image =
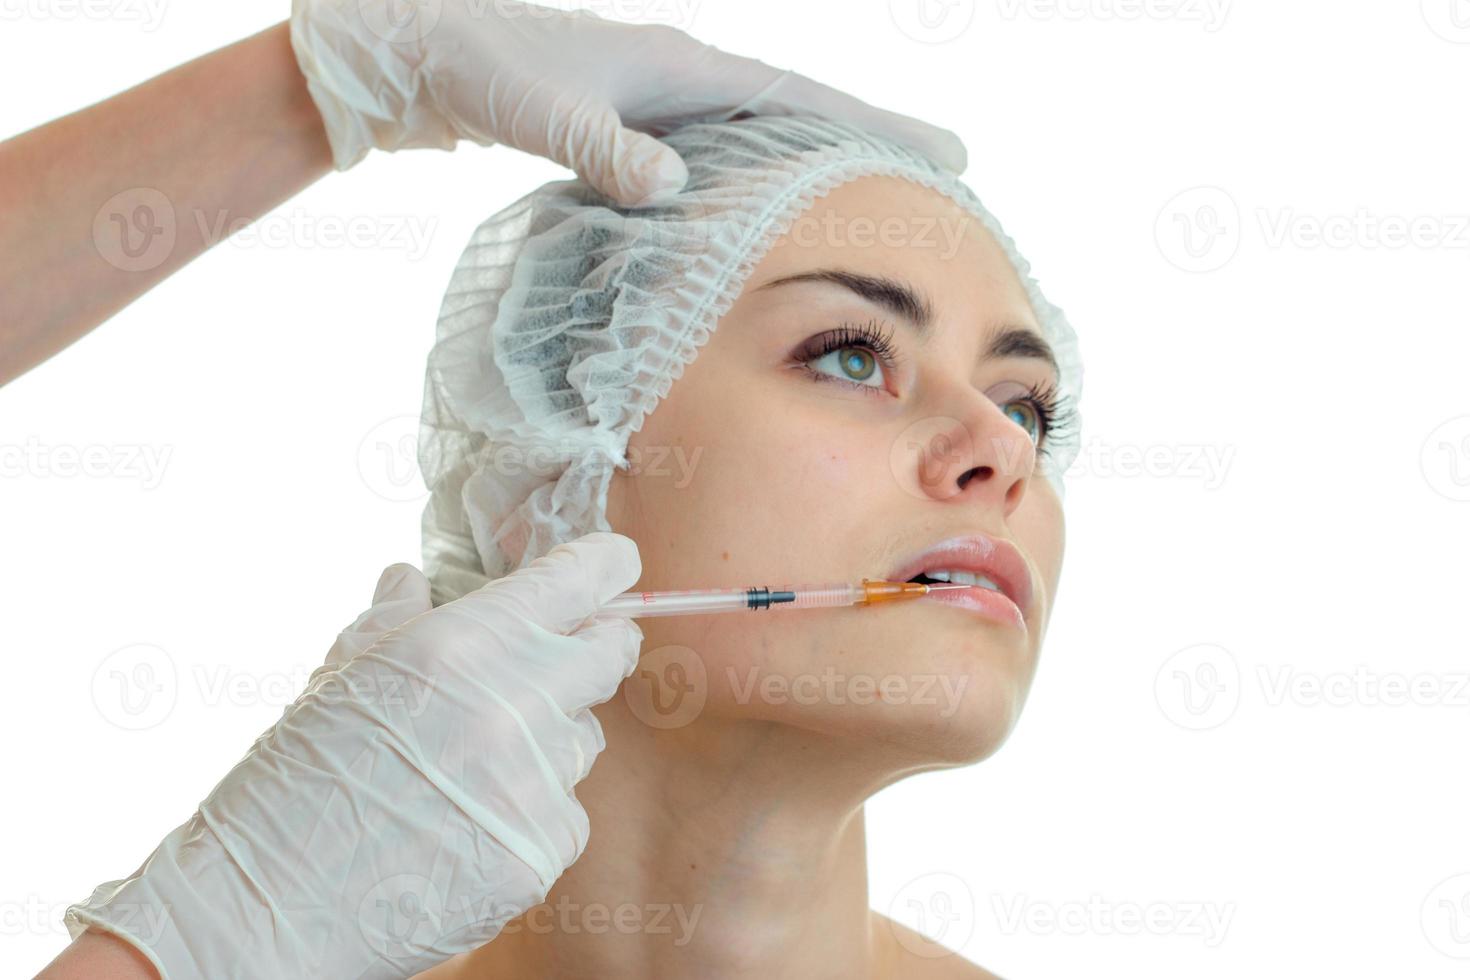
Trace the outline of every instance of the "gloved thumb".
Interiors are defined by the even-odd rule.
[[[523,568],[495,580],[441,608],[457,607],[493,630],[508,611],[553,632],[568,634],[596,615],[602,604],[634,586],[641,574],[641,560],[636,543],[629,537],[611,531],[597,531],[558,545]]]
[[[335,666],[357,655],[370,646],[383,634],[432,608],[429,582],[419,569],[410,564],[400,562],[388,566],[381,574],[373,596],[372,605],[339,634],[325,661],[326,666]]]
[[[626,207],[648,205],[670,198],[684,188],[689,178],[688,168],[675,150],[651,136],[625,127],[616,111],[610,107],[585,124],[584,131],[576,136],[573,143],[578,149],[577,158],[567,163],[584,179],[599,191]]]

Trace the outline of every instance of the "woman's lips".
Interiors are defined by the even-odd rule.
[[[976,612],[1004,624],[1019,625],[1024,631],[1034,594],[1030,567],[1016,547],[1007,541],[980,534],[972,534],[944,540],[911,557],[886,577],[891,581],[908,581],[926,571],[943,569],[967,571],[990,580],[1000,587],[998,591],[976,586],[931,593],[919,601],[944,602]]]
[[[980,586],[971,586],[963,588],[934,591],[922,597],[916,601],[944,603],[968,610],[1002,625],[1017,626],[1024,632],[1026,628],[1025,618],[1016,604],[1002,593]]]

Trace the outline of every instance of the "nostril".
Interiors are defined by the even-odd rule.
[[[988,478],[991,474],[991,467],[987,466],[979,466],[971,468],[961,475],[957,481],[960,489],[963,490],[975,474],[980,474],[982,478]]]

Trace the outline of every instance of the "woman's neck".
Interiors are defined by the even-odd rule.
[[[630,978],[701,976],[778,978],[823,976],[866,977],[872,974],[876,938],[868,903],[863,801],[886,782],[859,770],[845,741],[767,721],[701,718],[685,727],[659,731],[638,720],[620,696],[595,708],[608,745],[575,793],[590,816],[589,847],[555,884],[544,904],[507,924],[499,937],[473,955],[474,966],[464,976],[505,976]]]

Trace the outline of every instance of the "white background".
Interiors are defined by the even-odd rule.
[[[720,47],[800,70],[872,101],[953,127],[971,148],[970,180],[1078,328],[1086,362],[1084,452],[1070,478],[1068,561],[1042,665],[1021,726],[997,757],[973,769],[909,779],[869,806],[872,903],[1007,977],[1463,977],[1470,961],[1470,881],[1470,689],[1464,619],[1470,486],[1469,194],[1466,185],[1470,10],[1463,0],[1227,3],[1223,0],[933,0],[922,22],[912,0],[806,3],[765,0],[604,0],[603,14],[673,23]],[[510,149],[385,154],[318,184],[265,219],[281,242],[224,243],[61,355],[0,390],[0,529],[6,803],[0,810],[0,970],[29,976],[66,944],[60,912],[103,880],[127,875],[276,718],[392,561],[417,561],[422,490],[411,467],[424,360],[445,281],[473,226],[512,199],[566,171]],[[106,0],[86,13],[57,0],[0,0],[0,135],[14,135],[284,18],[286,6],[157,0]],[[144,715],[126,714],[107,678],[142,661],[176,679]],[[94,447],[108,460],[103,476],[65,475],[61,452]],[[365,221],[372,247],[322,244],[313,232]]]

